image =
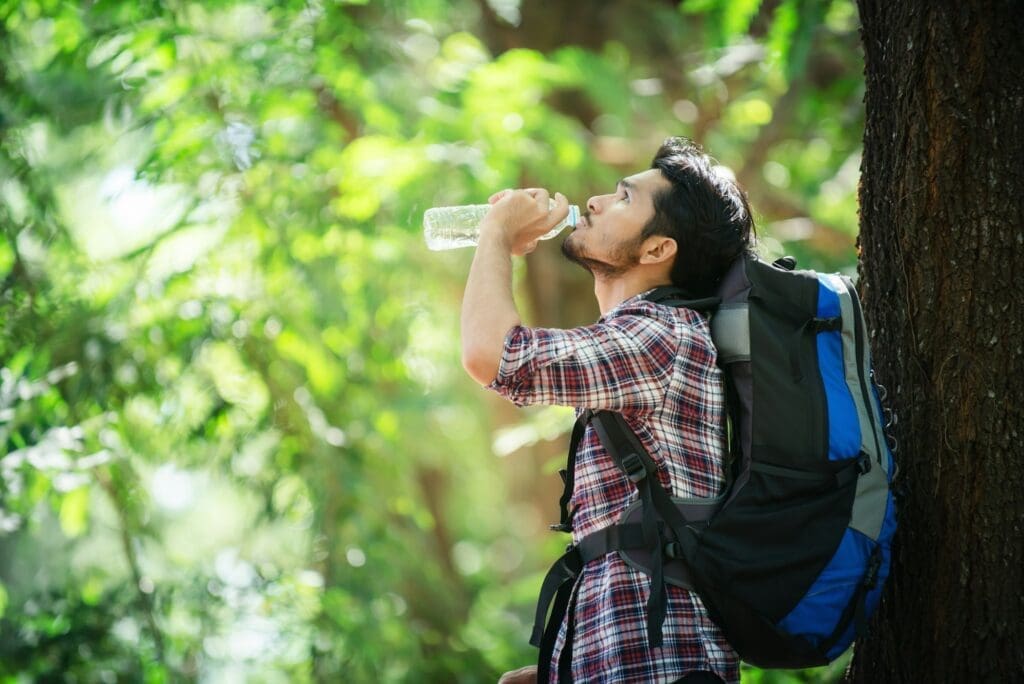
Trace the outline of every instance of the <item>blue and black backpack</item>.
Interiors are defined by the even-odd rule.
[[[840,655],[865,628],[867,619],[876,608],[890,567],[890,544],[897,523],[892,487],[895,465],[884,431],[883,413],[871,366],[868,338],[858,296],[849,277],[798,270],[789,256],[770,264],[748,254],[732,265],[713,300],[687,300],[679,289],[659,288],[646,297],[653,302],[711,311],[711,331],[726,381],[729,419],[730,483],[717,500],[671,498],[652,474],[656,466],[619,413],[583,411],[574,427],[561,505],[563,519],[552,528],[571,532],[572,517],[567,507],[572,493],[575,452],[588,424],[592,424],[608,452],[636,487],[639,495],[617,524],[589,535],[557,561],[544,580],[531,642],[541,647],[539,677],[545,682],[555,638],[565,613],[571,615],[560,665],[560,680],[570,681],[572,625],[571,589],[586,562],[613,552],[652,577],[646,618],[650,646],[661,646],[666,582],[694,590],[743,660],[763,668],[798,668],[824,665]],[[545,617],[552,602],[555,606],[545,628]]]

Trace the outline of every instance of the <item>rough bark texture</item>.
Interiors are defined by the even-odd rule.
[[[900,481],[908,490],[901,504],[892,578],[869,639],[859,644],[849,677],[858,682],[996,682],[1024,680],[1024,424],[1024,198],[1024,42],[1019,1],[859,0],[866,65],[866,119],[861,192],[861,281],[879,380],[889,388],[889,405],[896,410]]]

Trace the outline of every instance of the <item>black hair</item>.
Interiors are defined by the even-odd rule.
[[[674,285],[686,291],[689,296],[700,297],[711,295],[735,259],[750,249],[751,238],[755,231],[754,222],[746,195],[733,178],[695,143],[684,137],[670,137],[664,141],[652,161],[651,168],[659,169],[672,186],[655,194],[654,201],[655,214],[642,231],[641,241],[655,234],[673,238],[677,244],[677,252],[670,276]]]

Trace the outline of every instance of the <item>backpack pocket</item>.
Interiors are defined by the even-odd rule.
[[[837,480],[838,469],[815,471],[797,470],[756,462],[751,465],[748,480],[702,532],[691,559],[691,568],[697,584],[712,584],[735,596],[774,623],[786,617],[806,593],[835,554],[849,523],[849,514],[856,491],[856,477]]]

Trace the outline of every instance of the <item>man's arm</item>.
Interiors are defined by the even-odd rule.
[[[469,275],[463,301],[461,319],[462,345],[462,363],[468,374],[483,385],[490,384],[497,376],[508,331],[522,322],[513,298],[511,256],[531,252],[538,239],[568,214],[568,203],[564,195],[556,194],[556,206],[549,210],[549,194],[542,189],[499,192],[491,198],[493,206],[482,223],[480,237]]]
[[[512,294],[511,251],[498,231],[482,231],[470,271],[463,300],[461,319],[462,343],[462,363],[468,374],[481,384],[490,384],[497,376],[507,332],[521,322]]]

